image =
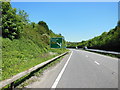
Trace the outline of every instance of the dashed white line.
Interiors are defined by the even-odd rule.
[[[93,61],[97,64],[99,65],[101,64],[96,61]]]
[[[71,54],[68,59],[61,71],[53,84],[51,88],[53,89],[54,87],[55,89],[63,73],[64,72],[67,65],[70,60],[71,57],[73,53],[73,52],[72,50]]]

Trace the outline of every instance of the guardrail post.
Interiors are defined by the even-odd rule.
[[[10,85],[10,89],[12,90],[16,87],[14,87],[14,83],[13,81]]]

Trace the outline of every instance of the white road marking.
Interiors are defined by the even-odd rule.
[[[93,61],[97,64],[99,65],[101,64],[96,61]]]
[[[67,65],[70,60],[71,57],[73,53],[73,52],[72,50],[71,54],[68,59],[61,71],[53,84],[51,88],[56,88],[57,85],[63,73],[64,72]]]
[[[86,57],[88,57],[87,54]]]

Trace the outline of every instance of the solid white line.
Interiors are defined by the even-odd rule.
[[[71,54],[68,59],[61,71],[53,84],[51,88],[56,88],[57,85],[63,73],[64,72],[67,65],[70,60],[71,57],[73,53],[73,52],[72,50]]]
[[[97,64],[100,65],[97,61],[93,61]]]

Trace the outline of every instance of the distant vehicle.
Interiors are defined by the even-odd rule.
[[[77,45],[76,48],[77,49],[78,49]]]
[[[83,49],[88,49],[86,45]]]

